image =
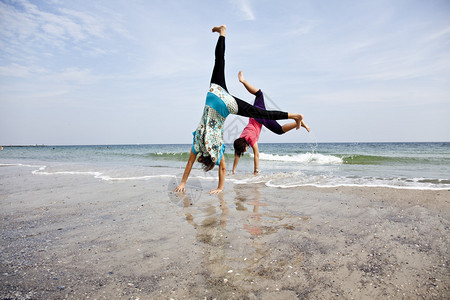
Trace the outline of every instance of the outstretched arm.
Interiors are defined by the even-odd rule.
[[[239,155],[235,155],[234,161],[233,165],[232,174],[234,174],[238,164],[238,162],[240,158],[240,157]]]
[[[175,189],[174,191],[177,192],[185,192],[185,185],[189,176],[191,170],[193,165],[195,162],[196,156],[191,149],[190,155],[187,163],[185,169],[182,179],[180,183]]]
[[[210,194],[216,194],[222,192],[224,186],[226,174],[226,167],[224,155],[223,154],[219,167],[219,179],[218,188],[210,191]]]
[[[258,169],[259,163],[259,152],[258,145],[256,142],[252,147],[254,155],[254,175],[257,175],[259,171]]]

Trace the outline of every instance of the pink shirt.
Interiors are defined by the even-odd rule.
[[[250,118],[248,124],[244,129],[241,135],[240,134],[240,138],[244,138],[249,144],[249,145],[253,147],[255,143],[259,140],[260,133],[261,131],[262,125],[252,118]]]

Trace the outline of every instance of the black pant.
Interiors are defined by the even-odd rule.
[[[265,110],[261,109],[250,104],[234,96],[233,96],[237,103],[238,109],[237,115],[251,118],[260,119],[275,120],[284,119],[288,119],[288,112]],[[216,45],[215,52],[215,63],[211,79],[211,83],[215,83],[223,88],[228,92],[226,85],[225,78],[225,37],[220,35]]]

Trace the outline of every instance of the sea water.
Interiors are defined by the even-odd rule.
[[[235,175],[230,174],[234,158],[232,145],[227,145],[225,156],[227,167],[227,182],[234,184],[244,184],[261,183],[274,188],[289,188],[301,186],[331,187],[344,186],[374,186],[415,189],[450,189],[450,142],[440,143],[264,143],[259,143],[260,158],[258,175],[253,175],[253,163],[254,159],[251,148],[240,160]],[[62,146],[4,147],[0,154],[0,166],[15,166],[27,168],[36,175],[59,175],[70,174],[82,176],[92,176],[101,180],[150,180],[157,177],[167,177],[180,178],[189,157],[191,145],[185,144],[152,145],[110,145]],[[203,172],[199,163],[195,163],[190,178],[217,180],[217,167],[208,173]]]

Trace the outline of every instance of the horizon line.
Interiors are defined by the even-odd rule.
[[[113,143],[109,144],[0,144],[1,147],[50,147],[73,146],[131,146],[154,145],[191,145],[191,143],[123,143],[125,144],[117,143]],[[362,142],[355,141],[351,142],[282,142],[278,143],[272,142],[263,142],[257,144],[373,144],[380,143],[378,144],[399,143],[450,143],[450,141],[366,141]],[[231,143],[224,143],[227,144],[233,144]]]

